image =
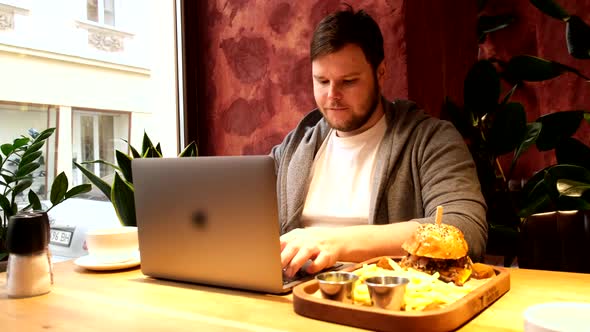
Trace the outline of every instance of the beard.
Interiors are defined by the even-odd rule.
[[[346,106],[335,102],[325,107],[320,107],[321,111],[331,128],[341,132],[349,132],[354,131],[364,126],[369,120],[376,110],[379,102],[380,102],[380,92],[375,78],[374,87],[371,93],[361,106],[362,113],[358,114],[353,113],[351,109],[350,111],[349,118],[344,121],[336,122],[328,116],[326,108],[336,108]]]

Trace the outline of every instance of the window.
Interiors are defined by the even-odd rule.
[[[77,110],[73,110],[73,122],[72,126],[73,140],[73,160],[79,164],[85,161],[102,160],[115,164],[115,150],[127,152],[128,148],[126,143],[129,139],[130,119],[130,113],[103,112],[99,111]],[[95,174],[102,178],[110,178],[114,173],[113,168],[101,163],[95,163],[88,166]],[[72,167],[73,181],[75,185],[83,183],[90,183],[76,167]]]
[[[2,121],[0,125],[0,144],[11,143],[17,138],[24,136],[28,137],[36,132],[40,132],[49,127],[54,127],[56,122],[57,106],[0,102],[0,117]],[[47,142],[45,146],[41,149],[42,155],[39,160],[41,167],[32,174],[33,178],[33,184],[30,188],[42,199],[48,199],[48,183],[52,182],[55,174],[55,160],[53,157],[56,151],[56,139],[54,134]],[[5,161],[10,171],[12,161],[19,156],[14,156],[9,160]],[[21,202],[25,200],[24,192],[16,200]]]
[[[0,65],[4,79],[0,81],[0,144],[13,140],[31,128],[41,131],[49,127],[57,127],[52,142],[43,155],[45,169],[38,176],[33,189],[40,192],[43,199],[54,177],[62,171],[66,173],[70,186],[86,181],[73,167],[73,161],[81,162],[99,159],[114,162],[115,150],[128,151],[126,140],[140,149],[144,131],[156,142],[160,142],[165,156],[177,155],[178,148],[178,116],[177,87],[182,85],[177,76],[176,0],[0,0],[0,4],[11,3],[0,8],[11,13],[11,24],[0,31]],[[91,165],[91,170],[108,178],[112,168],[102,165]],[[158,28],[154,30],[152,22],[158,22]]]
[[[87,0],[87,20],[106,25],[115,26],[115,0]]]

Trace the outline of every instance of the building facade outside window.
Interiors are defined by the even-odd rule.
[[[7,24],[0,24],[0,68],[3,78],[0,82],[0,144],[10,142],[20,135],[26,135],[30,127],[40,131],[52,126],[57,129],[43,157],[45,168],[35,181],[35,189],[41,198],[47,198],[47,187],[58,173],[65,171],[71,185],[85,182],[85,178],[74,169],[72,161],[82,162],[98,159],[114,162],[115,150],[128,151],[126,141],[139,148],[145,131],[156,142],[160,142],[165,156],[177,155],[178,148],[177,86],[181,86],[177,80],[176,69],[176,8],[173,0],[0,0],[0,15]],[[107,178],[113,171],[106,165],[91,165],[91,170]]]

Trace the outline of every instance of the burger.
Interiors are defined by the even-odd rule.
[[[468,246],[463,234],[459,229],[451,225],[439,223],[433,224],[421,224],[409,239],[402,244],[402,248],[408,252],[407,256],[403,258],[400,263],[401,267],[412,268],[432,275],[439,272],[439,279],[446,282],[452,282],[461,287],[471,276],[473,263],[467,255],[468,251]]]

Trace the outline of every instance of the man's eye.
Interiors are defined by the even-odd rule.
[[[343,84],[348,85],[355,83],[358,80],[356,79],[350,79],[348,80],[343,80]]]
[[[325,80],[320,80],[319,83],[323,85],[329,84],[329,81]]]

